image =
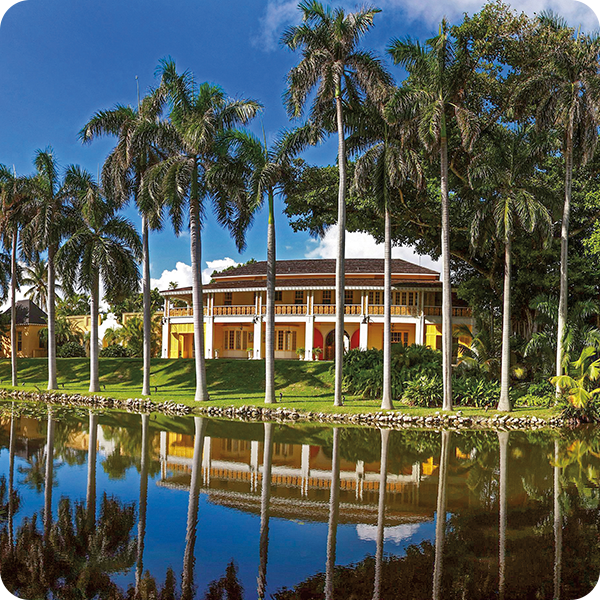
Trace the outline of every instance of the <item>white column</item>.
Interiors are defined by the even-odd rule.
[[[213,345],[214,323],[214,317],[210,316],[206,316],[204,320],[205,328],[205,358],[209,359],[213,358]]]
[[[169,338],[169,329],[170,321],[169,317],[163,317],[162,332],[162,339],[161,358],[168,358],[169,356],[168,352],[169,352],[168,344]]]
[[[313,361],[314,333],[314,316],[310,315],[306,317],[305,332],[305,354],[304,359],[307,361]]]
[[[369,323],[361,321],[360,325],[359,334],[359,345],[360,349],[364,351],[368,349],[368,331]]]
[[[254,336],[253,346],[254,352],[254,359],[262,359],[262,316],[255,316],[253,336]]]

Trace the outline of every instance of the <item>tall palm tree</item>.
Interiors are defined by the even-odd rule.
[[[79,222],[73,234],[58,251],[56,259],[65,287],[78,288],[91,293],[90,392],[99,392],[98,355],[98,320],[101,279],[108,296],[116,298],[134,292],[137,288],[139,282],[137,263],[141,255],[141,245],[139,237],[132,224],[127,220],[115,214],[115,205],[101,195],[101,191],[88,173],[72,167],[67,175],[68,180],[82,192],[78,200]]]
[[[142,426],[142,440],[140,470],[139,514],[138,527],[137,549],[136,570],[136,593],[139,593],[143,572],[143,560],[146,526],[147,504],[149,456],[150,436],[149,428],[150,414],[141,414]]]
[[[325,596],[326,600],[333,600],[334,596],[334,575],[336,556],[336,550],[337,530],[339,514],[340,474],[340,429],[336,427],[333,430],[333,440],[330,495],[327,544],[325,591]]]
[[[530,234],[538,227],[543,240],[548,240],[552,229],[552,219],[549,211],[540,200],[545,194],[544,188],[535,180],[534,173],[543,147],[531,138],[531,129],[524,127],[514,130],[500,128],[495,131],[489,152],[482,153],[482,165],[476,159],[471,166],[471,178],[478,193],[489,200],[485,202],[478,201],[479,208],[475,214],[471,231],[473,244],[477,244],[480,238],[500,240],[504,247],[504,276],[501,374],[501,392],[498,407],[499,411],[511,411],[509,394],[510,380],[510,343],[512,331],[511,310],[511,278],[512,242],[518,225]],[[489,227],[482,227],[487,219]]]
[[[264,424],[263,465],[261,497],[261,520],[259,550],[260,560],[257,591],[257,595],[260,600],[265,598],[267,582],[268,547],[269,533],[269,509],[271,490],[273,442],[272,436],[274,424],[265,422]]]
[[[597,142],[600,123],[600,36],[584,34],[569,27],[563,19],[547,11],[538,17],[538,27],[532,35],[531,45],[537,50],[535,63],[524,64],[521,83],[516,88],[514,102],[517,107],[528,110],[533,100],[534,104],[533,111],[539,129],[557,129],[562,136],[562,149],[565,165],[565,179],[561,234],[560,286],[557,332],[556,376],[560,377],[565,372],[564,347],[563,342],[567,322],[568,302],[568,245],[571,204],[572,176],[574,164],[584,165],[593,155]]]
[[[161,229],[162,222],[161,203],[154,201],[142,184],[144,175],[151,167],[159,162],[160,156],[153,139],[144,135],[144,131],[160,118],[164,105],[164,98],[160,89],[148,95],[140,103],[139,96],[137,110],[129,106],[118,105],[110,110],[97,112],[83,128],[80,133],[80,137],[84,143],[89,143],[94,139],[103,135],[112,135],[117,137],[118,143],[107,158],[103,167],[103,187],[119,205],[124,204],[132,197],[141,215],[142,225],[142,283],[143,305],[143,376],[142,395],[150,395],[151,328],[152,321],[151,308],[149,238],[149,229]]]
[[[423,173],[418,154],[414,145],[415,138],[414,133],[400,119],[390,123],[386,117],[385,106],[390,100],[395,88],[389,86],[383,89],[377,101],[366,103],[352,120],[354,131],[347,142],[350,152],[365,151],[358,159],[355,168],[354,188],[360,193],[371,196],[377,204],[378,209],[384,218],[384,297],[383,384],[381,409],[393,409],[391,382],[391,259],[392,247],[391,220],[392,204],[394,199],[402,196],[409,183],[418,188],[422,187]]]
[[[338,202],[338,243],[336,263],[335,389],[334,406],[342,406],[342,375],[344,343],[345,244],[346,212],[346,153],[344,105],[359,104],[365,95],[376,95],[379,85],[391,83],[391,79],[378,59],[371,53],[357,48],[360,39],[373,25],[373,20],[379,9],[366,7],[355,13],[346,14],[343,9],[326,7],[316,0],[303,0],[298,6],[303,15],[302,23],[285,31],[281,42],[292,50],[300,50],[302,55],[301,62],[288,73],[285,100],[289,115],[300,118],[316,87],[316,96],[311,106],[309,119],[318,124],[335,122],[338,138],[338,159],[339,179]]]
[[[33,192],[33,216],[24,231],[24,235],[29,238],[31,246],[38,252],[47,251],[47,309],[48,331],[48,389],[57,389],[56,353],[56,268],[55,264],[57,252],[62,241],[71,231],[70,226],[76,222],[71,195],[75,192],[66,181],[66,175],[61,178],[59,171],[59,166],[52,148],[48,147],[44,150],[37,150],[34,162],[36,170]]]
[[[441,246],[443,282],[442,286],[442,342],[444,391],[443,410],[452,410],[452,383],[451,379],[452,345],[452,297],[450,275],[450,247],[448,153],[448,129],[451,119],[458,126],[464,147],[470,150],[478,134],[477,118],[465,106],[464,97],[469,77],[477,71],[466,58],[467,48],[453,44],[446,20],[441,23],[438,36],[426,41],[426,48],[409,38],[392,40],[388,50],[395,63],[405,68],[409,74],[407,81],[398,91],[390,107],[405,119],[414,119],[418,125],[419,138],[431,156],[439,155],[440,165],[441,217]]]
[[[208,200],[217,200],[211,193],[208,174],[225,150],[223,138],[226,131],[234,127],[248,123],[262,107],[259,103],[247,99],[235,100],[228,98],[220,87],[206,83],[197,85],[191,73],[178,74],[173,60],[164,60],[159,64],[158,73],[161,77],[161,87],[166,95],[171,108],[168,122],[155,124],[147,129],[147,134],[161,140],[160,146],[169,150],[168,158],[152,169],[148,176],[147,186],[154,198],[164,198],[176,233],[181,231],[184,220],[183,212],[186,204],[189,212],[190,239],[192,272],[192,293],[195,361],[196,369],[196,401],[208,400],[208,393],[205,368],[203,309],[201,272],[201,235],[202,219]],[[244,228],[236,218],[240,206],[219,206],[217,201],[217,219],[234,233],[238,247],[243,247],[244,239],[243,234]]]
[[[0,165],[0,236],[4,246],[10,253],[10,287],[11,319],[11,383],[13,387],[18,384],[17,367],[16,295],[18,285],[19,269],[17,262],[17,257],[19,246],[19,236],[26,218],[26,214],[29,208],[30,192],[30,180],[25,177],[19,177],[4,165]]]
[[[89,410],[88,443],[88,473],[86,499],[86,508],[88,524],[91,529],[95,528],[96,506],[96,479],[97,445],[98,415]]]

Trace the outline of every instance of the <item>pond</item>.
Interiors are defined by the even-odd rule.
[[[600,442],[597,430],[516,432],[387,430],[215,420],[195,417],[174,417],[4,403],[0,405],[0,563],[2,581],[18,598],[73,598],[294,599],[397,599],[579,598],[592,591],[600,574]]]

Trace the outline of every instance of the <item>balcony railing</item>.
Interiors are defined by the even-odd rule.
[[[399,305],[391,305],[391,316],[410,316],[415,317],[419,315],[419,310],[417,306]],[[384,305],[368,305],[368,315],[384,315]]]
[[[283,305],[275,304],[275,315],[307,315],[307,308],[306,304],[301,304]],[[262,314],[265,315],[266,313],[266,306],[262,306]]]
[[[256,314],[256,310],[255,305],[239,305],[235,306],[213,306],[213,316],[251,316]]]
[[[452,307],[452,316],[470,318],[472,314],[471,308],[467,307]],[[442,307],[438,306],[433,307],[431,306],[425,306],[424,309],[424,314],[428,316],[442,316]]]
[[[316,315],[336,315],[336,306],[329,304],[325,305],[321,304],[322,305],[313,305],[313,313]],[[347,315],[361,315],[361,304],[356,305],[352,304],[353,305],[344,305],[344,313]]]

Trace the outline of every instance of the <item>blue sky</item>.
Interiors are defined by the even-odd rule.
[[[76,134],[95,111],[113,107],[116,103],[136,104],[136,75],[143,93],[158,82],[153,75],[160,58],[172,56],[180,71],[190,69],[198,80],[220,84],[229,95],[257,99],[265,105],[263,114],[250,128],[260,134],[263,124],[268,138],[274,137],[279,129],[291,126],[281,100],[286,74],[299,58],[277,43],[285,27],[299,21],[296,0],[223,0],[216,2],[149,0],[24,0],[7,9],[0,26],[0,163],[15,167],[19,175],[31,172],[35,149],[52,146],[61,165],[76,163],[96,174],[114,143],[109,137],[83,147]],[[442,15],[453,21],[459,21],[463,12],[476,12],[483,3],[479,0],[457,0],[450,4],[432,0],[383,0],[375,4],[383,10],[363,44],[382,54],[391,38],[409,35],[423,39],[435,32]],[[240,256],[228,236],[209,215],[203,231],[203,259],[206,272],[223,264],[226,257],[239,262],[253,258],[265,260],[265,214],[259,214],[248,236],[248,249]],[[176,238],[169,227],[151,238],[151,276],[157,280],[167,271],[161,282],[177,279],[184,285],[189,277],[189,234]],[[310,240],[308,234],[293,234],[282,214],[277,221],[278,258],[331,257],[336,233],[332,231],[323,241]],[[581,24],[585,30],[596,30],[599,24],[592,10],[578,1],[525,0],[513,3],[514,8],[533,14],[548,7],[561,12],[572,24]],[[348,244],[349,256],[383,256],[372,240],[361,234],[355,234]],[[336,152],[335,139],[307,153],[304,158],[318,164],[334,163]],[[343,1],[339,4],[353,11],[357,3]],[[126,215],[138,224],[136,212],[129,208]],[[398,250],[396,255],[410,258],[410,251]],[[11,0],[0,0],[0,13]],[[422,265],[431,266],[430,260],[424,257]]]

